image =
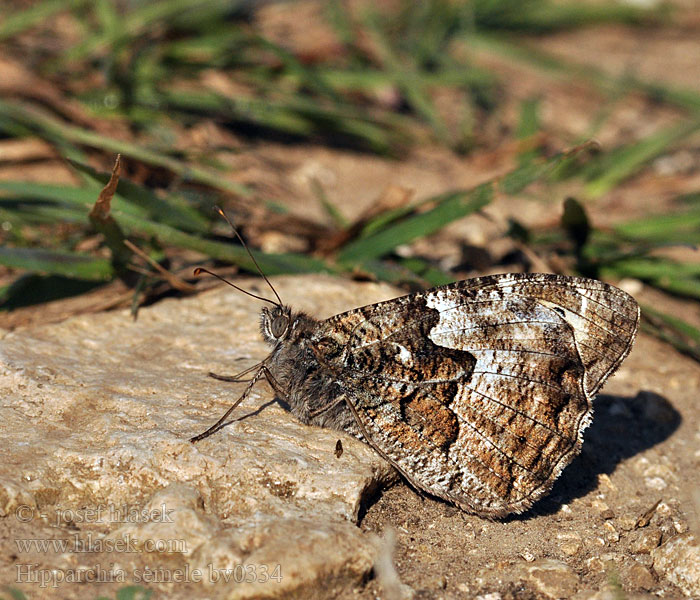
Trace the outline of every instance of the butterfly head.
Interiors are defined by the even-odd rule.
[[[291,329],[291,308],[281,305],[276,305],[272,307],[263,307],[261,314],[261,332],[263,337],[269,344],[274,345],[286,339]]]

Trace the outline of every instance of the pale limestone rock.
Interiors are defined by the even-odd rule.
[[[630,546],[630,551],[634,554],[648,554],[653,550],[658,547],[662,539],[662,535],[658,528],[654,527],[650,527],[640,529],[634,532]]]
[[[281,565],[282,583],[271,586],[258,580],[217,586],[206,593],[214,597],[234,589],[233,598],[285,596],[326,580],[336,586],[351,585],[369,572],[376,554],[376,542],[353,525],[367,492],[396,477],[395,473],[370,447],[338,432],[301,425],[275,402],[265,382],[234,413],[235,422],[194,446],[187,440],[213,423],[239,395],[244,386],[208,379],[207,371],[232,374],[262,360],[269,351],[257,332],[260,303],[231,289],[220,288],[190,299],[165,301],[140,311],[136,321],[125,311],[82,316],[61,323],[5,334],[0,343],[0,394],[4,406],[0,437],[6,455],[0,467],[0,513],[16,519],[17,507],[26,506],[37,517],[36,529],[55,517],[83,533],[94,532],[101,541],[130,539],[138,551],[127,554],[97,552],[74,560],[88,570],[98,563],[113,564],[128,576],[146,564],[203,570],[203,584],[212,585],[206,569],[231,569],[239,565]],[[276,279],[275,283],[283,301],[321,317],[397,295],[392,287],[373,284],[355,284],[319,276]],[[164,510],[169,519],[163,523],[142,516],[114,522],[114,516],[131,512]],[[40,568],[53,569],[57,554],[41,555]],[[242,284],[270,296],[259,279]],[[345,451],[339,459],[333,452],[340,437]],[[28,583],[32,598],[43,597]]]
[[[700,598],[700,547],[692,534],[686,533],[675,536],[659,547],[650,552],[654,561],[654,570],[659,574],[678,587],[686,595],[693,598]]]
[[[633,559],[622,571],[622,575],[621,580],[625,589],[638,590],[651,590],[657,586],[656,580],[650,570],[645,566]]]
[[[570,598],[577,590],[579,583],[579,578],[572,568],[560,561],[549,559],[541,559],[523,568],[527,576],[527,578],[535,589],[541,594],[543,598],[547,598],[555,600],[561,598]]]

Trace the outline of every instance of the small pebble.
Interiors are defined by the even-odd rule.
[[[635,532],[633,539],[630,545],[630,551],[635,554],[649,554],[654,548],[658,547],[661,541],[662,537],[661,531],[657,528],[652,527],[641,529]]]

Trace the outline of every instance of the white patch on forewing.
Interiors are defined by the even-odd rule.
[[[572,326],[575,330],[586,334],[592,324],[586,319],[568,309],[556,304],[540,298],[536,302],[550,309],[557,309],[557,312],[561,311],[564,313],[562,318]],[[583,297],[581,303],[581,313],[585,314],[586,310],[587,298]]]
[[[442,313],[455,306],[455,293],[446,293],[442,290],[436,290],[431,292],[426,293],[426,305],[430,308],[436,309],[438,312]]]
[[[409,366],[413,366],[413,357],[411,352],[403,346],[399,344],[394,344],[398,349],[398,353],[396,357],[399,361],[405,365]]]
[[[582,290],[580,289],[576,291],[578,291],[580,295],[580,310],[581,314],[586,314],[588,310],[588,298],[586,295],[586,290]]]
[[[469,351],[471,346],[471,340],[475,338],[479,340],[479,346],[483,347],[485,334],[492,335],[494,341],[505,336],[511,339],[531,340],[535,341],[541,338],[543,329],[546,325],[555,326],[562,323],[562,317],[547,306],[528,303],[526,299],[510,293],[507,286],[482,291],[474,298],[466,301],[450,290],[437,290],[426,294],[426,305],[439,311],[439,321],[429,332],[430,339],[437,345],[458,350]]]

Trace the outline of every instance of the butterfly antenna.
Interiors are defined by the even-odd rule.
[[[194,275],[197,276],[202,273],[206,273],[220,280],[239,291],[252,297],[271,304],[274,306],[278,306],[278,304],[271,300],[257,295],[246,290],[234,284],[217,274],[207,269],[200,267],[194,268]]]
[[[260,267],[257,261],[235,226],[223,210],[219,206],[215,206],[215,208],[220,215],[224,218],[231,228],[236,236],[237,237],[252,260],[259,273],[273,292],[278,301],[278,305],[282,305],[281,299],[277,292],[265,274]]]

